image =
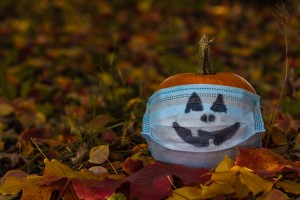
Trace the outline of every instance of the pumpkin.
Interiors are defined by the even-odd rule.
[[[224,72],[216,73],[213,67],[210,52],[210,43],[213,41],[208,39],[207,34],[204,35],[199,42],[200,62],[200,69],[195,73],[189,73],[177,74],[166,79],[159,85],[155,92],[149,99],[147,103],[147,108],[143,120],[143,128],[142,133],[148,144],[150,151],[155,159],[166,162],[180,164],[195,167],[205,167],[210,168],[215,166],[227,155],[234,159],[237,154],[236,146],[247,148],[249,147],[254,148],[261,146],[261,135],[264,130],[262,116],[260,111],[259,98],[251,84],[239,75]]]

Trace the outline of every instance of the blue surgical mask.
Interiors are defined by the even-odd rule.
[[[182,164],[195,167],[212,167],[218,164],[226,154],[234,158],[237,152],[236,147],[261,147],[261,134],[264,130],[264,126],[260,108],[260,96],[243,89],[226,86],[206,84],[189,84],[162,89],[153,94],[149,99],[147,103],[147,108],[143,120],[143,127],[142,134],[149,146],[150,151],[155,159],[167,162]]]

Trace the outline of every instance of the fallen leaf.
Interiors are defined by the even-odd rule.
[[[202,185],[201,186],[202,191],[201,198],[212,198],[216,197],[220,195],[228,194],[232,194],[235,193],[236,189],[230,184],[221,184],[213,183],[208,186]]]
[[[295,194],[300,194],[300,184],[298,183],[296,183],[288,181],[279,181],[276,185],[276,186],[281,188],[285,190],[287,192]]]
[[[269,193],[258,198],[256,199],[259,200],[289,200],[290,198],[285,194],[279,190],[275,189],[272,189]]]
[[[125,195],[121,193],[117,193],[113,195],[106,200],[126,200],[127,199]]]
[[[80,146],[76,153],[76,156],[72,158],[71,157],[71,161],[75,164],[76,163],[80,163],[78,162],[82,161],[83,158],[88,151],[88,150],[85,143],[81,146]]]
[[[73,179],[72,184],[77,195],[79,199],[92,200],[103,200],[107,199],[113,195],[119,187],[123,184],[123,179],[119,180],[106,178],[107,179],[105,179],[101,181],[92,181]]]
[[[278,145],[284,145],[288,143],[288,138],[286,134],[284,133],[286,132],[284,132],[277,127],[275,125],[271,132],[271,137],[273,142]]]
[[[288,168],[292,173],[296,171],[300,172],[300,167],[298,166],[293,162],[285,159],[283,156],[276,154],[269,149],[263,148],[259,148],[255,149],[239,149],[239,153],[236,159],[236,160],[235,164],[239,166],[246,167],[255,171],[253,172],[264,177],[270,177],[275,176],[275,175],[283,170],[287,171]]]
[[[278,125],[286,134],[292,131],[296,131],[298,130],[298,126],[297,123],[288,112],[287,114],[286,114],[280,119],[279,120]]]
[[[29,188],[29,189],[33,187],[42,180],[43,180],[43,177],[36,175],[28,175],[28,174],[24,177],[25,174],[23,173],[19,173],[15,171],[12,173],[13,172],[8,173],[2,178],[0,188],[0,193],[3,195],[14,195],[18,193],[24,188]]]
[[[273,185],[273,183],[267,180],[265,180],[259,176],[251,172],[253,171],[248,169],[244,167],[240,169],[240,177],[241,183],[242,183],[248,187],[253,193],[255,195],[259,193],[260,192],[264,192],[264,194],[267,194],[272,189]]]
[[[130,156],[129,158],[125,158],[127,159],[123,162],[123,167],[122,167],[124,171],[128,174],[131,174],[139,170],[144,167],[143,162],[144,161],[138,160],[133,160]]]
[[[101,146],[97,146],[91,149],[89,156],[90,158],[88,161],[91,163],[97,164],[101,164],[105,162],[106,161],[107,161],[109,154],[109,149],[108,145],[99,145]]]
[[[41,128],[33,128],[23,131],[19,137],[18,143],[21,143],[21,141],[31,142],[32,137],[33,138],[40,139],[46,139],[45,133],[45,129]]]
[[[27,157],[34,152],[34,148],[31,143],[32,142],[22,141],[21,142],[22,155],[25,157]]]
[[[126,173],[130,174],[135,172],[139,170],[145,166],[154,162],[156,161],[152,158],[154,157],[149,156],[148,152],[143,150],[140,150],[138,151],[130,157],[129,157],[124,161],[123,165],[123,169]],[[136,152],[136,149],[135,150]]]
[[[231,159],[226,155],[222,161],[221,161],[217,167],[216,166],[215,172],[220,172],[229,171],[231,167],[232,168],[234,165],[234,161]]]
[[[295,139],[295,143],[294,148],[296,150],[300,150],[300,133],[298,133]]]
[[[15,109],[14,108],[12,105],[7,103],[1,102],[0,105],[0,116],[4,117],[9,115],[13,113]]]
[[[41,199],[42,200],[49,200],[51,199],[52,191],[53,193],[53,188],[49,187],[37,186],[36,185],[34,186],[29,187],[31,188],[25,187],[22,192],[22,196],[21,200]]]
[[[197,187],[184,187],[174,190],[172,196],[167,199],[170,200],[180,200],[195,199],[199,199],[202,193],[202,189],[201,189]]]
[[[76,179],[72,181],[76,192],[79,198],[84,199],[105,199],[117,192],[123,193],[127,198],[134,199],[142,199],[146,200],[168,198],[172,193],[172,184],[176,184],[173,177],[177,177],[184,186],[195,186],[201,183],[203,184],[209,180],[210,178],[209,170],[205,169],[200,169],[183,166],[156,161],[156,162],[148,165],[124,179],[122,180],[118,180],[109,178],[109,177],[102,181],[90,181],[76,180]]]
[[[211,181],[212,181],[223,184],[233,184],[236,180],[237,177],[236,173],[233,172],[233,173],[229,171],[225,172],[218,172],[212,173],[211,177]]]
[[[94,166],[88,169],[88,170],[92,172],[93,174],[98,175],[108,173],[108,170],[105,168],[101,166]]]
[[[135,199],[160,199],[165,198],[171,196],[172,192],[172,181],[174,181],[173,176],[179,178],[182,182],[184,186],[195,186],[207,182],[210,178],[209,170],[205,169],[201,169],[172,164],[156,161],[156,162],[145,167],[134,173],[125,179],[130,185],[130,198]]]
[[[64,178],[69,179],[89,180],[102,180],[106,177],[104,176],[98,176],[89,171],[85,169],[79,170],[81,171],[76,171],[72,170],[69,166],[65,165],[54,159],[50,161],[46,159],[44,160],[45,164],[45,168],[43,174],[44,179],[43,184],[48,185],[49,185],[54,182],[60,180]]]

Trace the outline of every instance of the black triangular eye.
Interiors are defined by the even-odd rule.
[[[189,113],[191,110],[194,111],[202,111],[203,109],[202,101],[201,100],[199,96],[194,92],[193,92],[191,96],[189,98],[186,106],[185,113]]]
[[[227,109],[224,103],[223,95],[222,94],[218,94],[217,98],[213,104],[210,109],[215,112],[225,112],[226,114]]]

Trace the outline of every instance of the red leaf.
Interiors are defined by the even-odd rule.
[[[31,128],[31,129],[23,131],[19,137],[19,141],[23,141],[22,140],[29,142],[31,141],[31,138],[45,139],[45,129],[41,128]]]
[[[150,164],[122,180],[105,179],[104,181],[94,181],[72,180],[74,188],[77,194],[79,199],[85,199],[94,200],[105,199],[117,192],[120,192],[126,195],[128,199],[138,199],[143,200],[162,199],[168,197],[172,195],[172,183],[170,183],[174,181],[174,176],[180,179],[184,186],[195,186],[207,182],[210,178],[209,170],[205,169],[200,169],[177,165],[160,162],[157,162]]]
[[[126,159],[123,164],[123,169],[127,174],[131,174],[139,170],[144,167],[143,162],[142,160],[134,160],[130,157]]]
[[[106,178],[105,180],[101,181],[88,181],[76,179],[72,180],[73,186],[79,199],[92,200],[102,200],[107,199],[114,194],[116,190],[119,186],[125,182],[122,180],[118,180]]]
[[[296,121],[292,118],[290,114],[285,114],[287,115],[282,116],[282,118],[277,121],[279,121],[278,123],[280,128],[286,133],[287,133],[292,130],[295,131],[299,130],[298,129],[298,126]]]
[[[264,148],[259,148],[257,149],[239,149],[239,153],[236,159],[236,161],[235,165],[236,165],[249,168],[253,170],[257,174],[263,177],[271,177],[276,175],[277,173],[282,172],[290,173],[290,176],[295,178],[298,177],[298,173],[300,173],[300,167],[295,164],[294,162],[287,160],[282,156],[274,153],[272,150]]]
[[[204,184],[206,182],[210,179],[209,170],[205,169],[200,169],[194,168],[178,165],[160,162],[156,161],[156,162],[145,167],[125,179],[127,181],[130,183],[130,199],[141,199],[146,200],[157,199],[161,199],[172,195],[172,187],[171,180],[173,183],[173,175],[179,178],[185,186],[192,186],[199,185],[200,183]],[[125,191],[121,191],[119,192],[125,193]]]

